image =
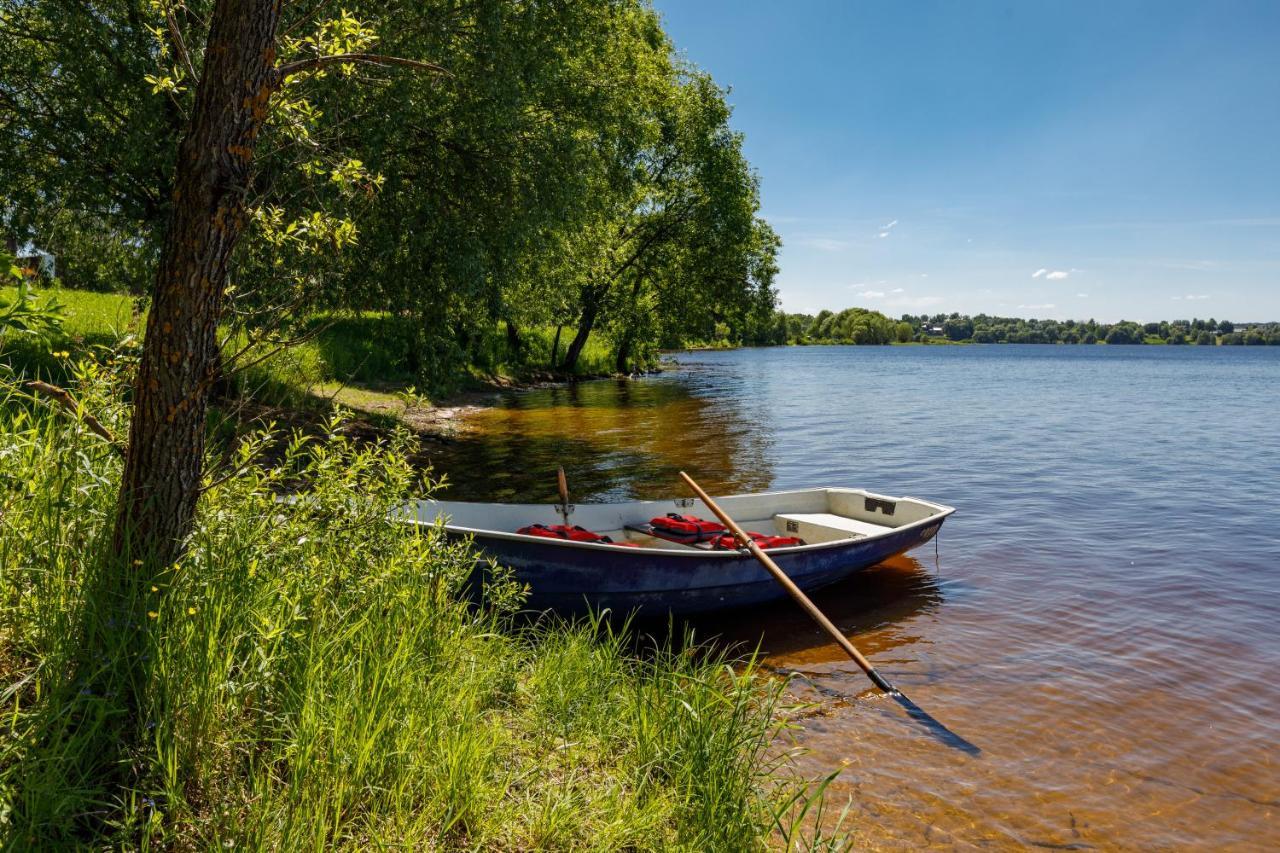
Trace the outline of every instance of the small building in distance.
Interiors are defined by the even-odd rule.
[[[16,254],[15,264],[27,278],[38,278],[49,280],[56,278],[56,257],[52,254],[39,249],[32,245],[28,245],[21,248]]]

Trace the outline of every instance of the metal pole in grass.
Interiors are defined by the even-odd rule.
[[[917,705],[879,673],[849,640],[786,574],[687,473],[681,471],[680,476],[706,506],[732,533],[741,545],[747,549],[769,572],[796,602],[825,630],[840,647],[864,672],[877,687],[904,707],[912,718],[926,726],[932,735],[948,745],[973,755],[979,754],[981,749],[953,732]]]

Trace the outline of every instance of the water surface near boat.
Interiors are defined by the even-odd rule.
[[[889,703],[866,697],[806,721],[802,768],[816,776],[844,765],[831,796],[854,798],[853,819],[877,845],[906,847],[984,844],[1110,849],[1276,848],[1280,785],[1276,746],[1280,738],[1280,550],[1280,348],[1016,346],[888,348],[818,347],[686,354],[679,370],[632,382],[599,382],[511,395],[469,419],[470,431],[432,457],[453,483],[444,499],[518,502],[555,500],[555,466],[565,464],[576,501],[627,500],[669,496],[683,467],[716,495],[840,482],[891,494],[917,494],[961,509],[942,530],[936,564],[931,545],[818,594],[817,599],[883,671],[928,710],[984,749],[980,759],[941,748]],[[814,700],[865,695],[865,678],[792,609],[775,606],[695,623],[700,632],[763,647],[769,665],[806,672]]]

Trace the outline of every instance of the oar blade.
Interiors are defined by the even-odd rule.
[[[938,739],[944,743],[972,755],[981,753],[978,747],[951,731],[913,702],[879,673],[852,643],[787,575],[768,554],[752,542],[731,517],[685,472],[681,471],[679,475],[705,505],[749,550],[787,592],[861,668],[877,687],[897,700],[908,712],[911,717],[923,725]]]

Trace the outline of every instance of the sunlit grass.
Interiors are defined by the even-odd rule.
[[[680,643],[639,650],[625,633],[599,621],[525,623],[513,616],[521,591],[499,581],[479,607],[466,595],[476,560],[466,544],[447,541],[442,530],[392,522],[385,511],[407,496],[426,492],[396,447],[372,448],[349,441],[336,421],[325,438],[247,436],[226,463],[238,472],[205,491],[187,555],[153,580],[121,572],[107,548],[121,460],[109,446],[70,417],[49,411],[8,383],[0,394],[0,660],[0,832],[8,848],[499,849],[753,850],[774,843],[818,848],[834,842],[796,831],[812,791],[792,778],[777,742],[781,683],[709,650]],[[127,432],[119,382],[102,369],[82,361],[70,369],[76,395],[118,435]],[[129,713],[124,663],[133,646],[119,637],[143,638],[143,701]],[[135,766],[129,793],[105,785],[107,774],[123,772],[117,758]],[[254,464],[268,443],[281,441],[269,467]],[[276,497],[287,488],[300,500],[282,503]]]
[[[36,288],[41,299],[52,294],[62,306],[64,318],[60,330],[47,339],[8,334],[0,348],[0,363],[10,364],[33,376],[61,379],[66,376],[66,358],[55,353],[75,351],[79,355],[96,347],[111,347],[122,338],[140,332],[145,323],[145,315],[137,314],[134,301],[129,295],[71,290],[59,288]],[[17,292],[15,287],[0,287],[0,302],[7,302],[15,298]]]

